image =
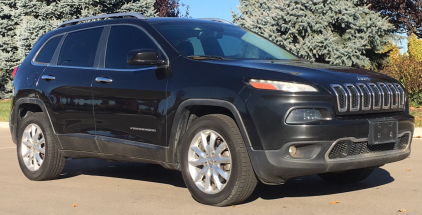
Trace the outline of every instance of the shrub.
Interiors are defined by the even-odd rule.
[[[388,61],[386,62],[382,71],[381,72],[391,76],[396,79],[400,80],[405,87],[407,91],[407,97],[410,105],[416,107],[422,106],[422,40],[417,38],[413,35],[409,38],[408,49],[409,54],[402,55],[398,52],[396,47],[393,47]]]

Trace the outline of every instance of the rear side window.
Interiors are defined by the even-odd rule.
[[[131,26],[113,26],[111,29],[108,41],[107,48],[105,66],[106,68],[123,69],[135,69],[137,68],[148,67],[148,65],[129,65],[127,62],[127,56],[130,51],[137,49],[149,49],[158,50],[156,44],[151,40],[149,36],[144,33],[141,29]]]
[[[96,29],[85,30],[72,33],[68,34],[62,46],[60,55],[58,60],[57,65],[69,66],[86,67],[93,67],[95,59],[97,47],[99,42],[100,37],[102,33],[103,28],[94,28]]]
[[[46,63],[46,64],[50,63],[51,60],[53,56],[58,45],[62,38],[62,36],[58,36],[51,39],[43,46],[41,50],[38,54],[35,60],[36,62],[41,63]]]

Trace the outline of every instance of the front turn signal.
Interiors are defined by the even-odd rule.
[[[315,88],[309,85],[305,84],[294,83],[288,82],[274,81],[268,80],[264,80],[250,79],[249,84],[253,87],[257,89],[272,90],[278,90],[288,92],[316,92],[319,91]]]

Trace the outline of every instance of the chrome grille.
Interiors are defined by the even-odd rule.
[[[379,82],[377,83],[360,83],[352,84],[348,83],[343,85],[336,84],[332,84],[331,87],[334,91],[337,101],[337,107],[340,112],[344,112],[348,111],[352,112],[361,110],[364,111],[376,110],[385,109],[391,109],[391,110],[400,108],[400,109],[404,108],[405,100],[405,92],[401,85],[397,83],[385,83]]]

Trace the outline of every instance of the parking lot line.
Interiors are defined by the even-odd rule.
[[[6,147],[4,148],[0,148],[0,150],[5,149],[13,149],[17,147]]]

